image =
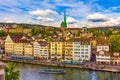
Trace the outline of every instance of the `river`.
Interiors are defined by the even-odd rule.
[[[15,69],[20,70],[20,80],[120,80],[120,73],[105,72],[95,71],[85,70],[79,69],[67,68],[53,67],[47,66],[35,65],[27,64],[17,63],[17,68]],[[62,69],[66,70],[66,74],[47,74],[39,73],[40,68],[41,69]]]

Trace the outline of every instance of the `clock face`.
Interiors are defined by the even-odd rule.
[[[104,54],[104,51],[100,51],[99,54]]]

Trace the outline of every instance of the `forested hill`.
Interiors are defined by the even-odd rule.
[[[0,28],[4,28],[2,27],[8,28],[9,26],[9,28],[22,27],[26,28],[29,27],[40,27],[38,28],[43,27],[53,27],[51,26],[42,25],[36,24],[29,24],[25,23],[27,24],[23,23],[0,23]],[[53,28],[55,28],[54,26]]]

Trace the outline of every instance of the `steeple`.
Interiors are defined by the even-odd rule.
[[[67,27],[66,18],[66,12],[64,12],[64,21],[62,21],[61,26],[61,27],[66,28]]]
[[[64,12],[64,21],[66,24],[66,12]]]

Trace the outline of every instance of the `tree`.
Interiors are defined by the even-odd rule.
[[[103,34],[100,30],[96,29],[95,31],[94,29],[89,31],[93,33],[93,36],[98,37],[102,37],[103,35]]]
[[[120,52],[120,35],[114,35],[110,36],[109,43],[110,41],[110,48],[112,52]]]
[[[19,80],[20,72],[16,70],[15,72],[16,65],[14,64],[16,63],[9,63],[5,65],[5,80]]]
[[[6,33],[4,31],[0,30],[0,36],[5,36]]]
[[[112,35],[112,30],[106,30],[104,33],[105,36],[109,36]]]

